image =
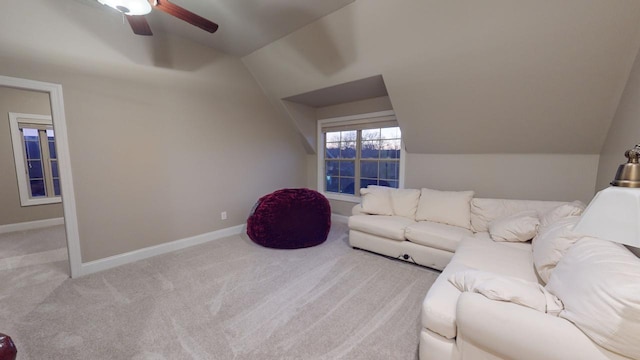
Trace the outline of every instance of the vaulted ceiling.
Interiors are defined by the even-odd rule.
[[[136,71],[136,66],[159,69],[155,74],[163,74],[162,68],[191,72],[226,59],[224,53],[239,56],[284,118],[294,116],[282,100],[362,79],[381,77],[398,118],[409,152],[438,154],[531,153],[599,154],[640,44],[640,3],[636,0],[567,0],[563,1],[459,0],[454,1],[374,0],[178,0],[174,2],[220,24],[220,30],[212,35],[157,11],[147,15],[156,36],[149,38],[135,36],[119,14],[92,0],[8,0],[4,2],[0,55],[35,59],[41,62],[59,62],[78,69],[88,68],[123,73]],[[291,119],[309,145],[306,150],[313,152],[315,126]],[[312,122],[312,110],[299,108],[294,113],[307,115],[303,121]],[[306,98],[302,103],[314,104],[317,99]]]
[[[172,0],[172,2],[190,11],[215,22],[220,26],[218,31],[213,35],[159,11],[153,11],[146,16],[154,33],[176,35],[229,54],[243,56],[292,32],[301,27],[350,3],[355,0],[239,0]],[[116,11],[100,4],[95,0],[74,0],[77,6],[89,6],[96,10],[86,15],[95,18],[100,17],[104,18],[109,17],[114,20],[113,26],[122,26],[128,29],[129,24],[122,24],[122,16]],[[97,26],[95,22],[91,22],[92,26]]]
[[[381,74],[403,132],[408,152],[438,154],[525,153],[599,154],[640,44],[640,1],[623,0],[512,1],[508,0],[413,1],[359,0],[243,58],[246,64],[275,104],[299,94]]]

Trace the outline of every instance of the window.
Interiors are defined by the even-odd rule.
[[[326,119],[319,122],[319,137],[318,146],[319,150],[318,169],[319,176],[318,187],[330,198],[354,201],[358,201],[359,189],[371,185],[389,186],[395,188],[402,187],[402,147],[401,132],[394,115],[383,115],[391,112],[386,112],[334,119]]]
[[[29,114],[9,113],[10,121],[10,126],[21,204],[25,206],[37,205],[60,202],[61,198],[58,162],[55,144],[55,134],[50,116]]]

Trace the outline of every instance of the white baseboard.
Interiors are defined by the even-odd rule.
[[[333,213],[331,215],[331,221],[334,222],[348,223],[349,216],[342,215]]]
[[[64,224],[64,218],[58,218],[39,220],[26,222],[16,223],[12,224],[0,225],[0,234],[18,231],[22,231],[41,228],[58,225]]]
[[[232,227],[169,242],[137,250],[130,252],[109,257],[81,264],[79,276],[83,276],[112,268],[137,261],[189,247],[201,244],[226,237],[241,234],[244,230],[245,224]]]

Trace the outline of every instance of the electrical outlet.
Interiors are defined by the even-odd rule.
[[[221,220],[226,220],[227,218],[227,213],[228,212],[224,211],[222,212],[221,213]]]

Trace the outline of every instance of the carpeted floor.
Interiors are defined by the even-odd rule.
[[[402,359],[417,359],[420,305],[438,272],[349,248],[346,224],[335,223],[326,243],[312,248],[293,250],[271,250],[254,244],[244,236],[234,236],[77,279],[69,279],[66,258],[61,260],[55,249],[33,247],[42,255],[38,261],[24,262],[24,254],[6,255],[0,249],[0,262],[5,261],[5,267],[0,267],[0,331],[11,335],[18,348],[18,359],[150,359]],[[0,246],[4,247],[8,238],[0,234]]]

